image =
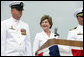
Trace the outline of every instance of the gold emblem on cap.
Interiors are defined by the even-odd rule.
[[[20,3],[22,7],[23,5],[24,7],[23,2]]]
[[[76,16],[83,16],[83,13],[81,13]]]

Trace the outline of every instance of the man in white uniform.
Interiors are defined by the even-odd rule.
[[[12,17],[8,19],[1,22],[1,56],[31,56],[32,54],[31,50],[30,35],[29,28],[28,24],[25,23],[20,20],[20,18],[21,18],[24,5],[24,3],[19,1],[15,1],[17,2],[13,2],[9,5],[11,9],[11,11]]]
[[[79,25],[76,27],[70,30],[68,34],[68,38],[66,39],[70,40],[83,41],[83,8],[80,8],[75,11],[75,15],[78,21]]]

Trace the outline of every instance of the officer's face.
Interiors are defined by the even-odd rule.
[[[46,19],[42,21],[41,26],[43,29],[44,30],[49,30],[50,29],[50,25],[47,19]]]
[[[77,17],[77,19],[80,25],[83,25],[83,17]]]
[[[15,19],[19,20],[22,15],[22,11],[18,11],[17,9],[11,9],[12,15]]]

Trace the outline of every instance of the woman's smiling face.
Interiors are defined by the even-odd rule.
[[[47,19],[46,19],[42,21],[41,26],[43,29],[43,30],[47,30],[50,29],[50,25]]]

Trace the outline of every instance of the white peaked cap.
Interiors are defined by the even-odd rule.
[[[74,16],[76,17],[77,14],[83,12],[83,8],[77,8],[79,9],[75,10]]]

